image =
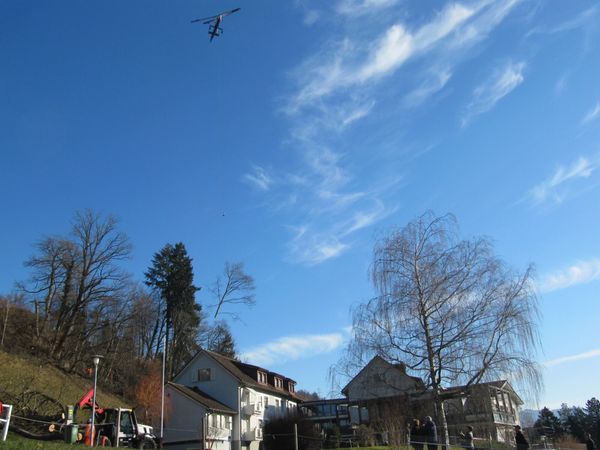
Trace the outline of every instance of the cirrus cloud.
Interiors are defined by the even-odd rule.
[[[463,117],[461,124],[464,128],[471,122],[474,117],[489,111],[503,98],[519,86],[524,80],[524,76],[525,62],[520,62],[516,63],[510,62],[494,71],[490,78],[476,88],[473,92],[472,100],[467,107],[467,111]]]
[[[592,282],[600,279],[600,259],[592,259],[585,261],[580,261],[568,267],[551,274],[546,275],[538,285],[539,289],[542,293],[547,293],[586,283]]]
[[[590,359],[600,357],[600,349],[594,349],[589,351],[577,354],[562,357],[547,361],[542,364],[546,367],[551,367],[577,361],[581,361]]]
[[[319,334],[299,335],[282,337],[257,347],[252,348],[242,352],[240,356],[242,360],[247,361],[260,366],[264,366],[272,364],[276,362],[280,363],[308,358],[322,354],[331,352],[341,347],[344,342],[344,335],[341,333],[332,333],[328,334]]]
[[[541,204],[550,201],[558,204],[562,203],[569,193],[568,187],[577,180],[586,179],[590,177],[597,168],[599,163],[598,158],[595,159],[581,156],[570,165],[566,166],[561,165],[557,167],[553,175],[547,179],[533,187],[526,196],[534,205]]]

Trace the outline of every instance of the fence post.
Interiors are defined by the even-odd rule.
[[[0,439],[1,441],[5,441],[7,436],[8,431],[12,412],[12,405],[8,405],[6,404],[2,405],[1,404],[0,413],[0,424],[2,425],[2,429]],[[5,410],[6,411],[4,419],[2,416],[2,412],[3,414]]]

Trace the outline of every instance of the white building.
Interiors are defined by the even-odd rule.
[[[165,443],[169,444],[169,448],[202,448],[204,440],[204,448],[210,448],[214,450],[231,450],[232,424],[237,412],[214,399],[196,388],[186,386],[174,383],[168,383],[165,387],[166,404],[165,425]],[[202,430],[206,430],[205,435]]]
[[[185,448],[201,448],[203,439],[207,448],[218,450],[258,450],[263,437],[263,424],[270,418],[297,407],[299,400],[295,393],[295,381],[260,367],[240,362],[206,350],[201,350],[166,387],[167,397],[167,408],[165,430],[165,443],[170,449],[174,446]]]

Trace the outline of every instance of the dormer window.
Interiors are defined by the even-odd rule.
[[[290,393],[294,393],[295,391],[294,383],[291,383],[291,381],[288,385],[288,389]]]
[[[262,384],[267,384],[267,375],[265,372],[259,371],[258,372],[258,382]]]
[[[282,379],[278,377],[274,377],[274,384],[275,388],[279,389],[283,389],[283,381]]]

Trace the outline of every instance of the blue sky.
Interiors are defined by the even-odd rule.
[[[135,248],[127,269],[140,281],[154,254],[167,242],[183,241],[194,260],[196,283],[208,288],[227,261],[242,261],[257,284],[257,305],[232,326],[238,347],[250,361],[297,379],[299,387],[329,395],[327,374],[349,336],[350,308],[374,294],[367,275],[374,240],[392,226],[401,226],[428,209],[456,214],[464,237],[490,236],[500,257],[519,270],[534,262],[542,317],[540,327],[546,388],[538,406],[580,405],[599,393],[600,341],[598,334],[600,273],[600,5],[596,1],[475,0],[458,2],[393,0],[193,1],[117,0],[41,2],[6,0],[0,3],[0,187],[2,194],[0,292],[8,293],[28,275],[22,264],[33,251],[33,244],[43,236],[67,232],[74,211],[87,208],[116,215]],[[224,34],[209,45],[206,28],[189,20],[239,6],[242,10],[224,20]],[[197,301],[209,304],[207,289],[201,290]]]

